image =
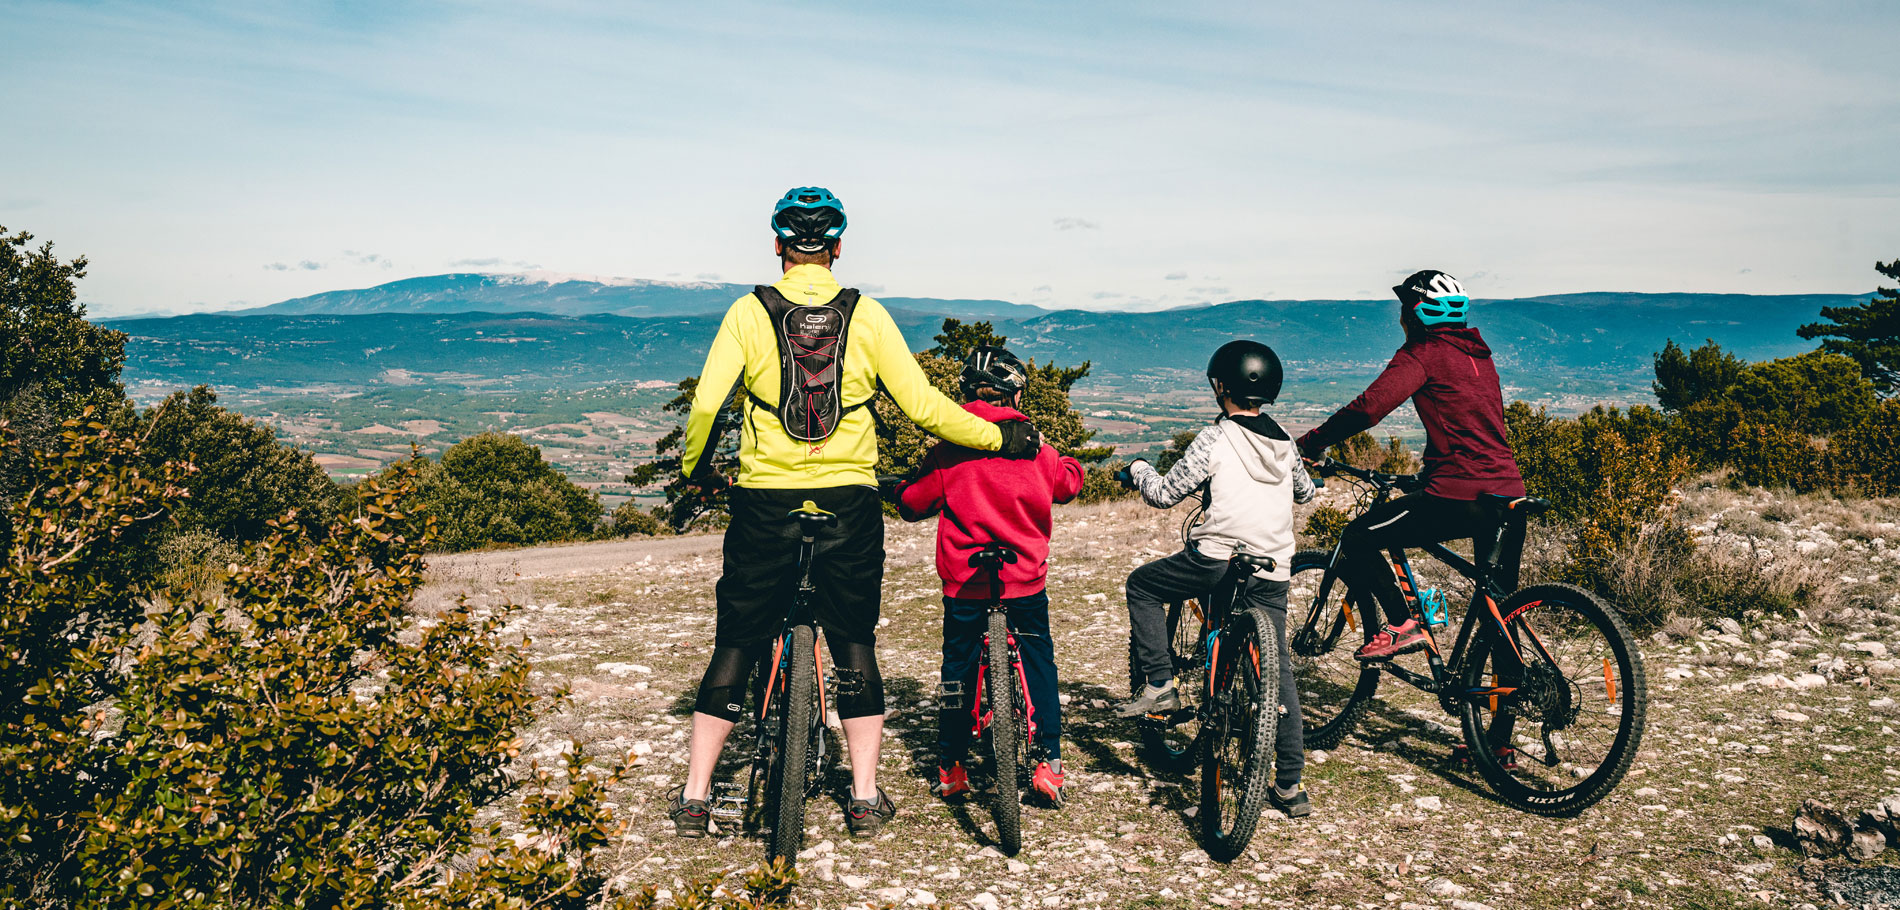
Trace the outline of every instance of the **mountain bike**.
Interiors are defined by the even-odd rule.
[[[987,627],[983,636],[974,696],[970,704],[974,738],[985,743],[991,780],[991,812],[997,826],[999,846],[1013,856],[1021,847],[1021,819],[1023,773],[1033,765],[1029,753],[1038,731],[1015,633],[1008,626],[1007,606],[1002,599],[1001,567],[1018,562],[1018,554],[1007,546],[991,543],[969,558],[969,565],[988,572],[993,581],[993,594],[986,607]],[[962,681],[944,681],[943,698],[960,700]]]
[[[1253,836],[1271,784],[1279,706],[1279,665],[1274,626],[1265,611],[1257,607],[1237,608],[1255,571],[1272,572],[1278,564],[1273,558],[1251,555],[1239,546],[1230,557],[1224,574],[1208,597],[1168,605],[1169,651],[1183,706],[1164,715],[1146,715],[1137,722],[1147,751],[1163,768],[1182,774],[1198,764],[1201,770],[1199,816],[1204,850],[1217,861],[1228,862],[1244,852]],[[1131,692],[1138,697],[1147,681],[1130,645]]]
[[[1472,582],[1474,589],[1448,656],[1434,634],[1448,625],[1446,606],[1435,590],[1422,591],[1405,549],[1388,552],[1404,602],[1428,631],[1424,673],[1393,660],[1361,663],[1353,655],[1384,623],[1382,610],[1369,593],[1348,591],[1339,576],[1342,549],[1300,551],[1293,557],[1289,631],[1308,749],[1332,749],[1362,720],[1385,675],[1437,697],[1441,709],[1461,720],[1465,754],[1501,800],[1520,810],[1551,817],[1574,816],[1603,798],[1621,781],[1633,761],[1643,732],[1647,697],[1643,660],[1619,611],[1588,592],[1568,584],[1542,584],[1515,590],[1528,519],[1550,508],[1542,499],[1493,496],[1482,499],[1496,515],[1495,531],[1479,537],[1469,561],[1439,542],[1416,548]],[[1364,487],[1360,513],[1423,485],[1417,477],[1360,469],[1333,460],[1317,467],[1320,477],[1345,475]]]
[[[796,570],[800,579],[765,673],[755,720],[757,746],[744,794],[733,783],[715,786],[713,809],[715,817],[743,821],[746,827],[764,836],[769,858],[795,863],[803,842],[805,802],[822,782],[833,759],[824,718],[827,694],[813,615],[812,569],[817,533],[835,524],[837,517],[808,500],[788,514],[798,522],[801,537]]]

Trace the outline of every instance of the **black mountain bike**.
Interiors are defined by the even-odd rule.
[[[825,717],[826,692],[813,615],[812,567],[817,533],[837,522],[836,516],[807,501],[788,514],[800,524],[801,541],[797,559],[798,584],[769,664],[760,669],[764,676],[755,723],[757,748],[744,794],[732,783],[715,788],[713,811],[718,818],[743,819],[747,827],[765,837],[769,858],[795,863],[803,842],[805,802],[822,782],[831,761]]]
[[[1554,817],[1575,815],[1603,798],[1623,779],[1635,756],[1643,731],[1647,697],[1643,661],[1619,612],[1587,591],[1566,584],[1544,584],[1511,591],[1516,585],[1528,518],[1549,509],[1544,500],[1492,496],[1484,499],[1497,513],[1496,532],[1477,540],[1471,561],[1437,543],[1417,548],[1471,581],[1474,589],[1448,657],[1432,632],[1447,625],[1442,602],[1421,590],[1405,550],[1391,550],[1391,565],[1409,609],[1428,630],[1424,673],[1391,661],[1360,663],[1353,653],[1382,627],[1383,612],[1370,594],[1348,591],[1338,576],[1341,549],[1301,551],[1294,556],[1289,642],[1299,683],[1306,745],[1312,749],[1332,749],[1360,722],[1386,674],[1436,697],[1443,710],[1461,719],[1465,753],[1501,800],[1525,812]],[[1365,486],[1361,512],[1419,486],[1419,479],[1328,462],[1317,468],[1320,476],[1345,475]]]
[[[1257,570],[1273,571],[1276,560],[1249,554],[1236,548],[1222,578],[1207,598],[1170,604],[1166,610],[1170,653],[1182,707],[1165,715],[1147,715],[1138,722],[1145,747],[1158,765],[1181,774],[1198,764],[1201,769],[1199,817],[1204,849],[1216,861],[1229,862],[1245,851],[1253,835],[1271,785],[1279,707],[1278,647],[1271,619],[1258,607],[1242,607],[1246,586]],[[1138,698],[1147,682],[1130,645],[1131,692]]]
[[[1004,851],[1013,855],[1021,848],[1022,781],[1024,770],[1030,766],[1029,750],[1037,732],[1015,633],[1007,626],[1007,608],[1002,599],[1001,566],[1018,562],[1018,553],[1003,545],[992,543],[970,557],[970,565],[988,572],[994,581],[994,592],[987,607],[987,625],[980,654],[975,697],[971,705],[975,736],[987,744],[991,782],[991,810],[997,826],[999,844]]]

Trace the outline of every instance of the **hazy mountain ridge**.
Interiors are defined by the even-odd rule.
[[[528,272],[524,273],[457,273],[404,279],[368,288],[330,291],[250,309],[234,311],[226,315],[337,315],[457,313],[461,312],[526,313],[573,316],[608,314],[633,317],[661,317],[721,313],[737,298],[752,291],[754,285],[705,281],[681,282]],[[872,295],[889,305],[949,313],[968,313],[974,317],[1007,316],[1022,318],[1048,312],[1043,308],[997,300],[946,300]]]
[[[415,381],[405,374],[453,374],[462,383],[570,386],[624,380],[670,380],[697,373],[723,310],[737,292],[709,287],[719,305],[661,317],[523,312],[202,314],[164,319],[116,319],[111,324],[129,334],[127,379],[242,387]],[[1020,353],[1045,361],[1095,364],[1094,381],[1111,385],[1153,371],[1199,370],[1214,346],[1236,337],[1254,337],[1272,344],[1288,362],[1291,381],[1320,381],[1365,374],[1384,362],[1401,341],[1390,301],[1242,301],[1192,310],[1138,313],[1067,310],[1020,318],[987,317],[950,306],[915,309],[948,301],[892,298],[892,313],[913,349],[927,348],[945,315],[989,319]],[[1643,389],[1650,358],[1670,337],[1687,344],[1713,338],[1742,356],[1758,360],[1812,348],[1793,334],[1796,326],[1815,319],[1821,307],[1861,300],[1848,294],[1769,297],[1722,295],[1579,294],[1479,303],[1474,320],[1494,347],[1507,384],[1533,389],[1568,388],[1571,380],[1610,377]],[[411,302],[417,306],[447,304],[426,287]]]

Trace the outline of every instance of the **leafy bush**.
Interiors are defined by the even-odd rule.
[[[1182,458],[1202,430],[1198,428],[1179,431],[1173,434],[1169,442],[1157,456],[1153,465],[1158,472],[1165,474]]]
[[[1654,547],[1659,535],[1670,533],[1674,521],[1675,489],[1691,467],[1686,459],[1666,452],[1665,437],[1648,417],[1632,417],[1615,409],[1598,408],[1572,421],[1551,417],[1545,409],[1514,402],[1505,413],[1511,443],[1530,493],[1551,501],[1555,515],[1569,522],[1565,529],[1567,560],[1559,576],[1609,596],[1634,617],[1648,612],[1648,605],[1623,602],[1630,589],[1615,580],[1628,555]]]
[[[130,407],[120,382],[126,335],[88,322],[75,285],[88,267],[84,257],[61,263],[47,242],[36,250],[28,247],[33,235],[24,232],[10,234],[0,225],[0,416],[21,444],[0,457],[0,509],[31,485],[27,452],[56,446],[63,422],[90,407],[95,417],[113,424],[130,418]]]
[[[477,811],[517,789],[508,776],[521,748],[516,732],[536,710],[526,653],[501,635],[509,610],[480,616],[463,604],[423,622],[408,615],[434,521],[411,507],[419,465],[403,462],[366,483],[360,513],[318,535],[284,522],[246,553],[216,602],[181,593],[155,600],[152,580],[120,556],[153,532],[185,494],[186,466],[152,465],[135,441],[98,422],[68,425],[56,453],[36,466],[47,481],[11,507],[16,536],[0,572],[0,895],[6,906],[149,908],[170,907],[579,908],[600,902],[604,879],[591,860],[618,829],[602,802],[623,768],[588,774],[584,756],[569,754],[564,773],[531,768],[521,808],[524,843],[507,838],[501,824],[476,822]]]
[[[1421,460],[1406,448],[1396,435],[1388,435],[1386,443],[1381,446],[1369,432],[1361,432],[1333,446],[1329,451],[1329,456],[1358,468],[1398,474],[1416,473],[1422,466]]]
[[[1825,450],[1807,433],[1770,423],[1762,423],[1751,420],[1740,424],[1733,431],[1732,444],[1727,462],[1735,469],[1735,479],[1741,483],[1764,488],[1785,488],[1800,492],[1812,492],[1828,482]]]
[[[1084,484],[1077,497],[1078,502],[1089,503],[1115,501],[1130,498],[1136,495],[1134,491],[1123,487],[1113,476],[1115,472],[1127,466],[1127,462],[1116,461],[1086,468]]]
[[[614,536],[621,537],[636,536],[655,536],[664,534],[670,531],[663,518],[652,510],[642,509],[635,500],[630,500],[616,507],[611,517],[610,533]]]
[[[499,544],[526,545],[590,537],[604,510],[597,495],[579,487],[541,458],[540,449],[511,434],[487,433],[462,440],[444,451],[438,463],[419,458],[412,462],[418,474],[420,502],[440,524],[440,547],[452,552]]]
[[[194,529],[166,534],[157,545],[156,562],[159,569],[158,584],[175,595],[196,596],[214,594],[223,576],[241,555],[240,547],[209,531]]]
[[[1724,351],[1712,340],[1688,353],[1670,339],[1662,351],[1654,355],[1654,382],[1652,388],[1662,410],[1672,413],[1680,413],[1699,403],[1725,399],[1728,390],[1740,377],[1747,364],[1742,360]]]
[[[1306,537],[1303,546],[1324,549],[1330,549],[1337,544],[1346,526],[1353,516],[1345,511],[1332,506],[1320,506],[1309,515],[1301,533]]]
[[[1818,351],[1749,365],[1725,396],[1739,405],[1751,421],[1811,434],[1825,435],[1856,425],[1877,401],[1874,385],[1862,376],[1858,365],[1850,357]]]
[[[271,428],[216,405],[217,397],[209,387],[199,386],[188,392],[177,392],[146,412],[142,419],[143,449],[154,461],[190,462],[197,469],[186,483],[190,496],[174,512],[184,530],[202,530],[228,541],[247,542],[263,538],[270,522],[293,513],[310,528],[324,528],[341,508],[342,492],[307,452],[278,442]]]
[[[1858,424],[1832,436],[1829,450],[1829,473],[1837,488],[1851,489],[1868,496],[1900,496],[1900,400],[1886,400],[1868,412]]]

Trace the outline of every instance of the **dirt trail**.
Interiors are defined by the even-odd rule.
[[[1746,629],[1697,628],[1689,640],[1644,640],[1651,694],[1649,730],[1632,774],[1608,800],[1573,820],[1545,820],[1510,810],[1448,757],[1459,738],[1453,722],[1424,698],[1386,686],[1366,723],[1336,751],[1311,755],[1306,782],[1317,812],[1308,820],[1265,819],[1248,855],[1227,866],[1209,862],[1194,840],[1195,779],[1158,772],[1137,755],[1137,730],[1107,709],[1126,689],[1127,625],[1120,589],[1130,567],[1178,548],[1181,515],[1122,504],[1059,509],[1051,574],[1052,616],[1065,701],[1065,753],[1073,796],[1065,810],[1026,809],[1023,855],[1006,859],[990,843],[982,810],[941,805],[925,789],[935,766],[935,689],[941,610],[931,558],[931,525],[890,524],[880,653],[890,708],[881,779],[901,810],[885,834],[871,842],[852,842],[831,798],[812,799],[800,899],[808,906],[845,907],[885,901],[984,908],[1273,906],[1436,908],[1718,907],[1797,906],[1825,899],[1800,875],[1784,829],[1802,797],[1858,808],[1900,788],[1900,680],[1875,657],[1900,652],[1900,597],[1892,596],[1898,535],[1875,524],[1831,532],[1832,570],[1854,579],[1847,604],[1829,617],[1763,621]],[[676,888],[688,877],[746,867],[762,855],[760,843],[740,837],[676,840],[656,806],[682,778],[692,690],[709,652],[720,537],[702,536],[457,555],[435,559],[422,607],[461,593],[478,603],[508,600],[524,606],[511,628],[532,637],[539,682],[572,688],[572,705],[529,730],[527,754],[551,763],[569,739],[580,738],[598,753],[637,754],[640,763],[618,803],[634,822],[618,846],[620,881]],[[1805,675],[1802,689],[1774,682]]]

